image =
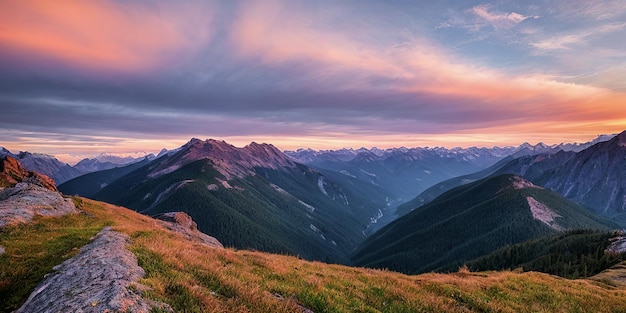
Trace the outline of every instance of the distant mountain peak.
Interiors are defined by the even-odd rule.
[[[154,155],[143,152],[138,152],[131,154],[121,154],[119,155],[111,153],[105,153],[101,153],[93,158],[92,160],[96,160],[100,162],[106,163],[110,163],[118,165],[125,165],[142,160],[147,157],[150,159],[154,158]]]
[[[50,154],[38,153],[33,153],[26,151],[20,151],[17,155],[19,159],[22,159],[27,157],[36,156],[42,158],[55,159],[54,156],[48,155]]]
[[[379,156],[372,152],[368,150],[363,150],[365,151],[360,151],[353,160],[353,162],[372,162],[376,161],[379,157]]]
[[[0,158],[7,155],[19,160],[20,164],[27,170],[43,174],[54,180],[56,184],[60,184],[68,180],[80,175],[80,171],[72,167],[68,164],[60,161],[54,157],[46,154],[38,153],[33,153],[26,151],[21,151],[17,154],[12,153],[4,147],[0,152]]]
[[[203,141],[197,138],[193,138],[170,156],[170,160],[158,167],[152,174],[153,178],[173,171],[188,163],[199,160],[206,159],[212,162],[216,170],[229,179],[234,176],[239,177],[250,175],[254,175],[254,169],[258,167],[277,169],[283,167],[294,167],[296,163],[271,144],[253,142],[242,148],[238,148],[222,140],[208,139]]]

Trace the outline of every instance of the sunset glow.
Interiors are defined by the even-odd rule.
[[[345,147],[486,146],[589,141],[599,134],[617,133],[626,129],[626,41],[626,4],[622,1],[582,1],[478,2],[474,1],[412,2],[345,1],[340,3],[301,1],[62,1],[58,2],[9,0],[0,3],[0,100],[3,112],[0,116],[0,145],[14,151],[24,150],[54,154],[66,160],[104,152],[157,152],[162,148],[176,148],[193,137],[222,139],[241,147],[252,141],[272,143],[282,149],[308,147],[325,150]]]

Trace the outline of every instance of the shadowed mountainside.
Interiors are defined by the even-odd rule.
[[[365,241],[353,254],[353,261],[359,265],[380,268],[386,268],[407,273],[419,273],[462,265],[466,261],[489,253],[503,246],[522,242],[574,229],[590,229],[609,230],[619,226],[602,220],[570,201],[555,193],[535,185],[520,177],[512,175],[499,175],[455,188],[443,194],[430,203],[416,209],[383,228]]]

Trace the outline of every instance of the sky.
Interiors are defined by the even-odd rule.
[[[162,148],[176,148],[193,137],[221,139],[240,147],[252,141],[271,143],[282,149],[300,148],[333,149],[344,147],[499,146],[543,142],[550,144],[588,141],[600,134],[620,133],[626,128],[626,1],[563,0],[529,1],[369,1],[365,0],[275,1],[139,1],[3,0],[0,4],[0,145],[14,152],[22,150],[52,154],[67,161],[104,152],[115,153],[157,152]]]

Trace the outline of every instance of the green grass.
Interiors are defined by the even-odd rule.
[[[488,272],[472,273],[465,269],[453,274],[438,274],[406,275],[389,271],[366,269],[306,261],[295,257],[252,251],[213,248],[189,241],[165,229],[151,219],[129,210],[84,199],[84,209],[89,213],[59,219],[39,218],[31,225],[15,227],[0,234],[0,243],[7,248],[7,255],[17,255],[20,259],[12,264],[2,261],[3,274],[24,266],[21,261],[30,260],[40,267],[50,268],[70,256],[104,225],[113,224],[114,230],[128,234],[134,241],[127,246],[137,257],[147,275],[138,282],[149,288],[138,287],[147,298],[167,303],[178,312],[299,312],[304,307],[321,312],[626,312],[626,290],[617,285],[587,280],[571,280],[539,273]],[[65,243],[58,260],[48,260],[48,247],[58,247],[60,241]],[[33,276],[29,289],[20,296],[23,300],[49,269]],[[19,285],[14,281],[8,289],[13,290]],[[20,302],[8,309],[3,307],[3,311],[12,311]],[[42,246],[38,249],[31,248],[31,243]],[[27,278],[17,278],[19,284]],[[157,308],[151,312],[164,312]]]
[[[88,243],[95,234],[111,222],[83,213],[60,217],[36,217],[33,223],[10,226],[0,231],[0,246],[5,247],[5,253],[0,256],[0,312],[10,312],[18,308],[27,298],[30,293],[43,278],[45,274],[52,272],[52,267],[75,255],[82,246]]]

